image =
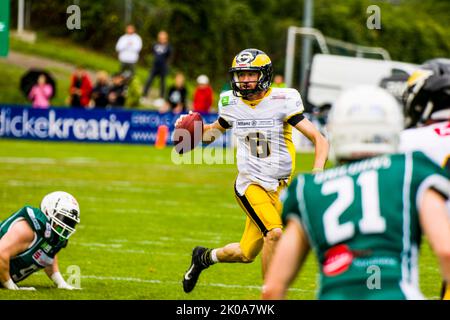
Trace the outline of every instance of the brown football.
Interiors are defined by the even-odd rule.
[[[198,145],[202,141],[203,129],[203,118],[199,113],[195,112],[185,116],[181,121],[175,128],[173,135],[173,142],[177,153],[182,154],[186,152],[190,151]]]

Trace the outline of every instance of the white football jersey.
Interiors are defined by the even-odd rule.
[[[450,170],[450,121],[446,121],[422,127],[404,130],[401,134],[400,141],[400,152],[421,151],[438,164],[443,167],[448,167]]]
[[[280,88],[272,88],[266,93],[265,97],[257,101],[247,101],[233,95],[232,91],[225,92],[220,95],[219,106],[219,122],[224,127],[231,127],[237,141],[237,165],[239,173],[236,182],[236,190],[242,196],[250,184],[258,184],[268,191],[276,191],[281,181],[288,182],[295,167],[295,148],[292,142],[292,126],[303,119],[303,104],[299,93],[296,89]]]

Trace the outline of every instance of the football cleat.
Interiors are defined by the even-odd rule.
[[[207,248],[198,246],[193,249],[191,264],[190,267],[186,272],[183,279],[183,288],[186,293],[191,292],[194,288],[200,275],[201,271],[209,267],[203,263],[201,258],[204,252],[208,250]]]

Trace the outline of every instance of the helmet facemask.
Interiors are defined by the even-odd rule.
[[[264,91],[261,84],[261,80],[263,76],[262,72],[258,70],[238,70],[236,71],[231,73],[231,75],[232,79],[231,79],[233,91],[235,95],[236,96],[246,98],[250,95],[259,93],[260,92]],[[251,72],[249,71],[258,72],[259,76],[257,80],[253,81],[239,81],[239,74],[240,72],[244,72],[246,71]],[[255,85],[253,89],[245,88],[243,87],[247,86],[252,83],[256,84]]]
[[[64,208],[60,208],[60,209],[56,211],[51,219],[51,226],[52,230],[62,238],[66,241],[76,231],[75,227],[80,221],[78,217],[79,215],[78,211],[75,209],[68,210]]]

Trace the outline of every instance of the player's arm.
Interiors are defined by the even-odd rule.
[[[228,129],[231,127],[223,118],[219,117],[217,120],[210,124],[205,124],[203,125],[203,129],[202,142],[205,144],[209,144],[215,141],[222,134]],[[187,115],[181,115],[177,120],[175,123],[175,127],[177,127]],[[190,111],[189,114],[192,114],[192,111]]]
[[[9,266],[10,264],[10,259],[23,252],[29,248],[34,239],[34,232],[26,221],[22,220],[14,224],[4,236],[0,240],[0,281],[4,288],[14,290],[24,289],[33,290],[35,288],[30,288],[18,287],[11,279]]]
[[[59,271],[58,258],[56,255],[54,258],[53,264],[46,267],[44,268],[45,272],[50,279],[54,282],[58,289],[62,289],[71,290],[77,289],[66,282]]]
[[[429,189],[425,191],[420,203],[419,212],[419,216],[421,225],[432,249],[438,258],[442,274],[445,281],[450,282],[450,219],[448,210],[443,196],[432,189]]]
[[[312,122],[310,122],[307,118],[303,118],[302,120],[296,123],[294,127],[304,135],[314,144],[315,148],[315,158],[314,162],[313,171],[321,171],[323,170],[328,157],[329,145],[327,140],[319,131]]]
[[[264,284],[262,295],[263,299],[279,300],[285,298],[286,292],[289,286],[293,281],[304,262],[310,248],[309,242],[303,228],[299,222],[292,219],[288,222],[286,229],[281,238],[276,248],[268,270]]]
[[[216,121],[210,124],[205,124],[203,127],[203,131],[202,142],[205,144],[209,144],[213,142],[229,128],[227,122],[221,118],[219,117]]]

